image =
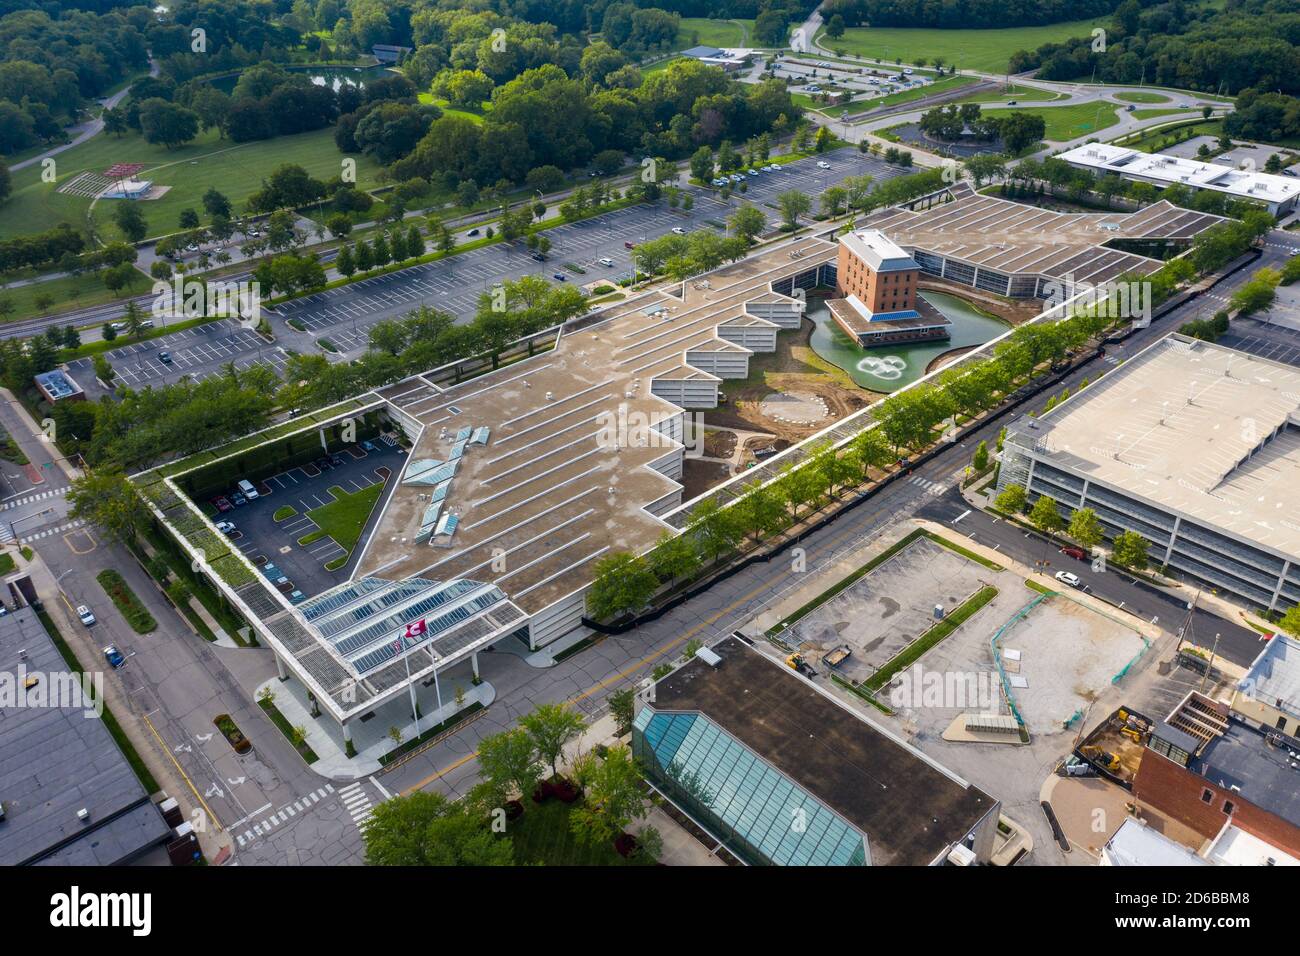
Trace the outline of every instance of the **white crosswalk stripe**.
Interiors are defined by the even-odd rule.
[[[276,826],[281,825],[335,791],[331,784],[326,785],[284,807],[236,835],[238,847],[243,848],[258,838],[271,832]]]
[[[370,798],[363,788],[361,783],[357,782],[340,789],[339,793],[347,810],[358,827],[364,829],[373,814],[372,805]]]
[[[87,524],[84,519],[78,519],[53,528],[46,529],[29,535],[26,535],[18,539],[20,544],[26,544],[32,542],[54,535],[77,529]]]
[[[914,476],[910,478],[910,483],[923,488],[930,493],[936,495],[941,495],[947,490],[946,486],[940,483],[929,480],[920,476]]]
[[[0,505],[0,510],[6,510],[14,508],[24,504],[44,500],[53,497],[65,495],[69,490],[69,486],[63,487],[32,494],[13,500],[7,501]]]

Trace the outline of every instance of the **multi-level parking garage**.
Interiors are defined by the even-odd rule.
[[[1022,417],[1008,429],[998,487],[1020,484],[1034,497],[1050,495],[1067,515],[1084,506],[1095,511],[1108,538],[1124,531],[1137,531],[1150,543],[1149,562],[1263,609],[1279,610],[1300,602],[1300,520],[1296,512],[1296,490],[1300,485],[1300,370],[1248,354],[1171,334],[1038,419]]]
[[[1062,284],[1094,285],[1151,274],[1161,266],[1161,260],[1115,245],[1176,247],[1187,244],[1196,234],[1223,220],[1217,216],[1181,209],[1161,200],[1135,213],[1077,214],[1058,212],[979,194],[963,184],[918,203],[913,209],[889,209],[867,219],[866,227],[883,230],[894,242],[908,250],[926,275],[1011,298],[1062,298]]]

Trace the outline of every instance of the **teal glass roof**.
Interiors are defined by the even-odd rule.
[[[866,862],[865,840],[861,832],[700,713],[658,713],[646,706],[634,721],[639,754],[648,764],[652,777],[664,781],[675,794],[690,803],[687,809],[709,818],[725,832],[714,834],[725,839],[733,837],[768,863],[793,866],[862,865]]]

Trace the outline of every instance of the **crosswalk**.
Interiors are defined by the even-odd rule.
[[[26,504],[64,495],[70,490],[70,485],[61,488],[30,494],[23,497],[3,502],[0,506],[0,510],[8,510]]]
[[[74,530],[85,525],[86,521],[83,519],[78,519],[55,527],[42,530],[22,537],[18,539],[19,544],[26,544],[40,540],[44,538]]]
[[[909,479],[909,483],[916,485],[922,488],[926,491],[937,496],[944,494],[947,490],[947,486],[941,483],[930,480],[916,474]]]
[[[339,793],[346,809],[359,829],[364,830],[373,814],[372,804],[370,798],[359,781],[341,789]]]
[[[243,848],[258,838],[271,832],[277,827],[309,809],[335,792],[333,785],[328,784],[287,805],[248,827],[242,833],[235,835],[238,847]]]

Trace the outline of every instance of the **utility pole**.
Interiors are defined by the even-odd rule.
[[[1219,642],[1220,634],[1216,632],[1215,639],[1210,659],[1207,665],[1200,685],[1197,692],[1203,691],[1204,687],[1214,663],[1217,653],[1217,647]]]

